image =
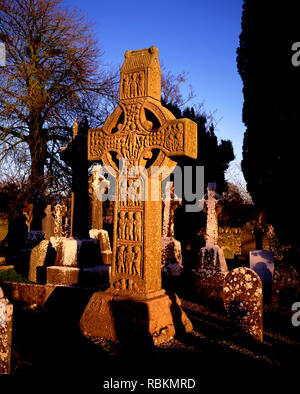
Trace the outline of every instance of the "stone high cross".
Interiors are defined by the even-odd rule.
[[[218,200],[218,196],[216,193],[216,183],[208,183],[207,192],[207,198],[206,202],[207,212],[206,237],[206,246],[213,246],[217,245],[218,237],[218,223],[217,218],[216,207]]]
[[[182,200],[177,197],[174,192],[174,183],[170,181],[168,181],[167,183],[166,181],[165,192],[165,198],[163,202],[164,209],[163,210],[163,223],[162,236],[165,237],[174,237],[174,213],[178,206],[182,204]]]
[[[120,101],[118,106],[115,110],[107,119],[103,127],[89,130],[88,141],[88,160],[93,161],[101,160],[106,167],[111,166],[116,172],[116,198],[114,222],[113,257],[110,288],[136,293],[144,294],[161,289],[161,178],[169,175],[177,164],[170,157],[183,156],[197,158],[197,125],[189,119],[175,119],[172,113],[161,105],[161,72],[158,57],[158,48],[152,48],[125,52],[125,60],[121,69],[120,88]],[[149,196],[149,190],[156,190],[158,197],[155,202]],[[121,159],[126,159],[126,166],[119,170],[117,163]],[[139,166],[140,170],[132,173],[133,166]],[[158,171],[163,171],[162,177],[157,175]]]

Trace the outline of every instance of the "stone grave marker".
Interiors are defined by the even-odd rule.
[[[110,266],[102,264],[101,251],[99,245],[99,241],[95,239],[78,239],[59,237],[51,237],[50,242],[56,253],[54,264],[55,265],[47,267],[47,284],[70,286],[76,285],[93,286],[107,285],[109,276]]]
[[[42,231],[44,232],[46,241],[47,240],[50,240],[50,237],[54,236],[54,221],[55,221],[52,210],[52,206],[49,204],[48,203],[44,212],[45,216],[42,220]]]
[[[0,374],[10,374],[11,370],[11,353],[12,331],[13,306],[9,302],[4,296],[2,289],[0,287]]]
[[[223,296],[224,306],[228,314],[230,321],[234,328],[235,328],[242,333],[249,335],[254,339],[259,341],[263,341],[263,310],[262,283],[260,277],[251,269],[244,267],[239,267],[227,273],[224,282]]]
[[[222,301],[223,285],[224,278],[228,270],[223,250],[217,245],[218,239],[218,223],[217,219],[216,206],[220,197],[216,193],[216,183],[208,183],[207,192],[205,202],[207,209],[206,240],[206,245],[202,248],[200,250],[197,261],[197,267],[194,273],[196,291],[200,297],[214,301]]]
[[[252,250],[249,252],[250,264],[250,268],[258,274],[264,284],[271,284],[273,279],[274,267],[274,257],[273,252],[266,250]]]
[[[92,196],[92,200],[91,205],[92,203],[91,216],[92,214],[91,223],[92,229],[99,230],[103,228],[103,207],[102,196],[105,192],[108,187],[109,187],[109,183],[102,174],[102,165],[94,165],[93,167],[91,181]]]
[[[182,204],[182,200],[177,197],[174,192],[174,186],[173,182],[168,181],[166,183],[164,200],[163,201],[163,220],[162,243],[162,271],[168,275],[173,276],[180,276],[183,270],[182,259],[181,243],[175,239],[174,232],[174,213],[178,206]]]
[[[46,267],[49,265],[53,265],[55,260],[55,254],[56,256],[55,250],[52,246],[51,242],[48,240],[43,240],[31,250],[29,268],[28,280],[32,282],[38,282],[38,270],[42,269],[38,267],[44,267],[45,273],[46,278]],[[42,280],[43,282],[46,280]]]
[[[108,117],[103,127],[89,130],[88,157],[90,161],[102,161],[116,178],[116,200],[115,205],[112,266],[109,291],[94,293],[81,319],[81,330],[86,333],[114,340],[123,336],[135,338],[138,336],[150,338],[155,344],[169,340],[175,335],[175,327],[173,310],[179,308],[178,299],[166,293],[161,287],[161,239],[162,233],[161,178],[169,175],[177,164],[169,158],[173,156],[187,156],[193,158],[197,158],[197,125],[189,119],[175,119],[172,113],[161,105],[161,72],[158,57],[158,48],[152,47],[148,49],[126,51],[124,64],[121,69],[120,88],[120,102],[113,114]],[[184,313],[180,310],[181,320],[180,325],[187,330],[191,330],[191,324]],[[146,164],[152,157],[152,164]]]
[[[66,213],[67,211],[67,207],[59,202],[54,207],[54,237],[62,237],[63,231],[63,217]]]

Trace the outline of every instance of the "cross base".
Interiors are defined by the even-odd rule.
[[[147,342],[153,345],[158,345],[172,340],[175,334],[182,333],[191,332],[193,328],[191,323],[181,308],[181,304],[179,299],[176,294],[167,292],[163,289],[155,292],[147,293],[142,295],[125,293],[125,292],[109,289],[104,292],[101,291],[94,293],[83,314],[80,321],[80,328],[83,334],[96,337],[101,337],[112,341],[129,342],[136,342],[138,341]]]
[[[107,266],[98,266],[86,268],[69,267],[61,266],[55,266],[47,267],[47,284],[66,286],[103,286],[108,285],[109,281],[109,273],[110,267],[106,265]]]
[[[197,268],[194,272],[194,281],[196,292],[201,300],[223,305],[223,290],[224,280],[228,270],[223,250],[218,245],[207,245],[201,249],[198,257]]]

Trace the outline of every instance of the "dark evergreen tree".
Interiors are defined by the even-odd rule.
[[[297,3],[293,1],[277,2],[270,1],[244,0],[242,20],[242,31],[240,37],[240,45],[237,52],[237,60],[238,70],[243,82],[244,105],[243,110],[243,120],[246,126],[246,130],[244,138],[242,168],[247,184],[248,189],[258,209],[266,212],[268,221],[274,225],[277,233],[281,240],[295,245],[299,245],[298,231],[296,231],[300,217],[295,189],[297,180],[300,173],[298,150],[300,139],[300,96],[299,92],[300,84],[300,68],[292,64],[292,58],[300,58],[292,48],[294,43],[300,41]]]
[[[189,166],[194,168],[197,166],[204,166],[204,194],[206,191],[208,182],[216,182],[218,193],[222,193],[226,188],[225,173],[230,163],[234,158],[233,148],[231,141],[222,139],[220,143],[214,132],[214,126],[213,122],[208,122],[208,116],[204,113],[200,114],[196,112],[193,107],[181,110],[177,105],[163,102],[163,104],[173,113],[176,118],[188,118],[197,123],[198,129],[198,157],[196,160],[183,157],[176,158],[180,167]],[[175,211],[176,220],[175,235],[178,240],[192,242],[191,248],[195,250],[199,251],[199,241],[197,234],[200,228],[206,224],[206,215],[202,211],[198,212],[186,212],[186,205],[191,202],[186,201],[183,194],[183,205]],[[193,172],[193,192],[195,192],[196,172]]]

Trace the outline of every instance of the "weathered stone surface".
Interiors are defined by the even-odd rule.
[[[275,308],[281,305],[285,305],[290,308],[291,304],[294,303],[297,298],[297,291],[299,287],[299,275],[296,269],[290,265],[284,262],[280,262],[275,269],[274,273],[272,289],[272,304]]]
[[[112,253],[110,243],[109,236],[107,231],[102,229],[91,229],[89,233],[90,237],[91,238],[98,239],[100,243],[100,248],[101,252],[102,262],[105,265],[111,265],[112,263]]]
[[[170,276],[181,276],[183,269],[182,258],[181,243],[174,238],[174,213],[178,206],[182,204],[182,201],[175,195],[174,190],[174,186],[173,182],[167,182],[166,185],[164,197],[163,202],[164,209],[163,210],[163,220],[162,243],[162,272]]]
[[[12,301],[22,302],[31,305],[37,305],[42,306],[47,300],[53,291],[57,287],[52,285],[46,285],[12,282],[6,282],[1,284],[7,295]]]
[[[82,268],[63,266],[53,266],[51,267],[47,267],[47,284],[69,286],[77,285],[82,286],[101,286],[108,285],[109,281],[110,266],[98,266],[86,268]]]
[[[54,236],[57,237],[62,237],[63,231],[63,217],[66,213],[67,212],[67,208],[65,205],[58,203],[54,206],[54,217],[55,215],[54,222]]]
[[[166,178],[177,164],[171,160],[171,156],[187,156],[193,158],[197,158],[197,125],[188,119],[175,119],[171,112],[161,105],[161,72],[159,64],[157,47],[126,52],[124,64],[121,69],[120,92],[120,103],[113,113],[108,117],[103,127],[89,130],[88,149],[88,160],[93,161],[101,160],[116,179],[116,195],[113,238],[113,256],[110,283],[111,290],[137,299],[131,303],[130,313],[134,314],[140,298],[161,290],[161,225],[162,217],[161,194],[161,178]],[[126,304],[120,302],[120,315],[125,320],[128,313]],[[169,307],[166,302],[164,309],[159,314],[159,322],[164,319],[162,315]],[[101,308],[105,295],[98,298],[99,305],[94,308]],[[147,165],[147,160],[152,158],[153,162],[146,171],[142,171]],[[114,158],[116,154],[119,160],[119,168],[117,168]],[[152,150],[158,150],[159,154],[153,156]],[[133,320],[133,326],[138,325],[137,320]],[[99,326],[101,320],[93,321]],[[107,337],[110,333],[102,332]],[[158,330],[163,329],[159,323]],[[152,336],[151,327],[148,334]],[[159,170],[163,171],[159,177]],[[108,311],[105,316],[111,315]],[[112,318],[109,324],[113,324]]]
[[[55,220],[52,211],[52,207],[51,205],[47,205],[45,210],[44,212],[45,216],[42,221],[42,231],[44,232],[46,241],[47,240],[50,240],[50,237],[54,236],[54,222]]]
[[[266,250],[253,250],[249,252],[250,266],[250,268],[257,273],[260,277],[263,283],[270,284],[272,283],[274,270],[274,257],[273,252]]]
[[[192,271],[194,272],[195,288],[197,293],[203,300],[207,300],[219,302],[222,301],[224,278],[228,270],[223,250],[217,245],[218,239],[218,227],[216,207],[221,197],[216,194],[216,183],[209,183],[206,196],[204,198],[205,206],[207,210],[206,237],[206,243],[205,247],[201,248],[198,255],[196,270]]]
[[[0,374],[9,374],[11,371],[11,353],[12,331],[13,306],[9,302],[4,296],[2,289],[0,287]]]
[[[91,229],[89,233],[90,237],[91,238],[98,239],[100,243],[100,247],[101,251],[110,250],[111,250],[111,247],[108,233],[106,230],[100,229]]]
[[[177,331],[189,332],[193,329],[192,325],[180,306],[180,301],[176,295],[167,293],[163,290],[155,292],[142,296],[128,294],[128,292],[119,292],[115,290],[109,290],[105,292],[96,292],[92,297],[80,320],[80,328],[83,333],[93,336],[103,337],[111,340],[128,341],[144,340],[147,339],[156,345],[171,340]]]
[[[241,235],[242,229],[239,227],[233,227],[231,228],[227,226],[225,227],[219,227],[218,230],[218,244],[224,251],[225,256],[227,259],[226,253],[228,253],[229,258],[234,258],[234,255],[241,255],[242,251],[241,250]]]
[[[263,310],[262,283],[260,277],[251,269],[243,267],[239,267],[229,272],[225,277],[223,295],[225,309],[227,310],[230,321],[234,327],[242,333],[249,335],[254,339],[259,341],[263,341]]]
[[[217,246],[212,247],[206,246],[202,248],[201,247],[198,257],[196,270],[194,270],[195,287],[197,293],[201,299],[219,302],[223,300],[223,292],[224,280],[225,276],[228,271],[226,261],[224,255],[223,250]]]
[[[162,272],[166,273],[169,276],[180,276],[183,270],[182,257],[181,243],[172,237],[162,237]]]
[[[51,243],[47,240],[43,240],[36,246],[31,250],[29,268],[28,280],[33,282],[37,282],[37,267],[45,267],[48,265],[53,265],[55,260],[56,253],[54,248],[53,248]]]

